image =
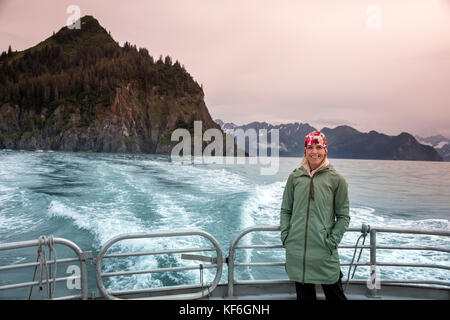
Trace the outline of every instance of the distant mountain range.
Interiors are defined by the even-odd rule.
[[[343,125],[332,129],[325,127],[320,130],[326,135],[328,143],[328,157],[334,158],[397,160],[443,161],[443,157],[439,154],[433,146],[424,144],[417,141],[415,137],[408,133],[404,132],[396,136],[390,136],[374,131],[367,133],[363,133],[349,126]],[[304,152],[303,146],[304,140],[306,134],[317,129],[306,123],[290,123],[277,125],[273,125],[265,122],[254,122],[244,125],[238,125],[231,123],[227,123],[217,118],[215,122],[220,125],[224,132],[231,133],[236,129],[242,128],[244,131],[251,128],[256,130],[263,129],[267,129],[269,133],[271,129],[279,129],[279,142],[280,146],[279,151],[279,156],[302,156]]]
[[[441,135],[437,135],[424,138],[417,135],[415,135],[415,137],[420,143],[434,147],[444,160],[445,161],[450,161],[450,139],[445,137]]]

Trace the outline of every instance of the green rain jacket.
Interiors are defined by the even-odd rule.
[[[303,283],[324,284],[335,284],[340,278],[340,262],[337,248],[350,222],[348,191],[348,186],[344,178],[336,172],[334,167],[330,164],[321,168],[311,177],[303,166],[296,169],[289,175],[283,195],[280,218],[281,240],[286,250],[286,271],[290,280]]]

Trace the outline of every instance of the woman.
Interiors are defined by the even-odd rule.
[[[286,271],[291,281],[295,281],[298,300],[316,300],[315,284],[321,284],[327,300],[347,300],[342,289],[339,257],[337,248],[350,222],[349,210],[348,187],[344,178],[337,173],[327,158],[327,144],[325,135],[317,130],[308,134],[305,139],[304,154],[301,165],[290,174],[284,191],[280,216],[281,238],[283,245],[286,249]]]

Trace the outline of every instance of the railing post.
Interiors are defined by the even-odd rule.
[[[369,290],[369,296],[367,297],[374,298],[378,298],[377,291],[377,286],[379,282],[379,278],[378,280],[377,278],[376,245],[376,229],[371,229],[370,232],[370,275],[368,280],[367,281],[367,286]]]
[[[81,290],[82,300],[87,300],[88,298],[88,293],[89,289],[88,288],[88,281],[87,270],[86,261],[92,259],[92,252],[88,251],[86,252],[81,252],[80,255],[80,261],[81,269],[80,267],[81,275]]]
[[[228,291],[227,296],[228,300],[233,298],[234,290],[234,254],[235,250],[234,245],[235,247],[235,242],[233,242],[231,246],[229,251],[229,255],[227,259],[228,267]]]

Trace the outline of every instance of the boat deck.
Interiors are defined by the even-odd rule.
[[[295,286],[293,282],[289,281],[279,281],[275,282],[261,281],[246,281],[235,284],[235,295],[231,297],[227,295],[228,289],[228,284],[220,284],[207,296],[200,298],[200,300],[296,300]],[[450,291],[446,288],[412,285],[383,284],[377,292],[377,296],[372,297],[370,291],[364,283],[353,283],[349,285],[345,294],[348,300],[450,300]],[[186,295],[199,290],[200,286],[188,286],[184,289],[164,290],[158,292],[143,290],[141,292],[117,293],[113,294],[118,298],[125,299],[154,299],[161,295],[165,295],[165,299],[171,299],[170,296],[178,297],[180,295]],[[317,300],[326,300],[320,285],[316,285]],[[92,299],[104,299],[100,294]]]

